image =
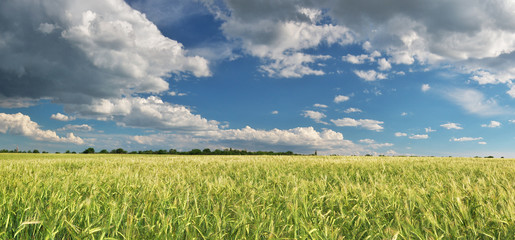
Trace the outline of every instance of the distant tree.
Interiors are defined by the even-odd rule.
[[[68,153],[69,155],[70,151],[71,150],[66,150],[65,154],[66,153]]]
[[[27,153],[32,153],[31,149],[30,151],[29,149]]]
[[[177,154],[177,150],[175,149],[171,149],[167,152],[169,152],[169,154]]]
[[[206,149],[203,149],[202,153],[207,155],[210,154],[211,154],[211,150],[208,148],[204,148]]]
[[[124,150],[125,149],[119,148],[115,150],[114,151],[113,149],[114,153],[120,154],[124,154],[128,152]]]
[[[487,158],[494,158],[494,156],[486,156],[488,157],[484,157]]]
[[[91,154],[95,153],[95,152],[94,148],[88,148],[84,150],[83,153],[86,154]]]
[[[74,152],[73,150],[72,154],[76,154],[75,150]]]
[[[109,153],[106,149],[102,149],[99,153],[105,154]]]
[[[43,154],[47,154],[49,152],[46,151],[42,151]]]
[[[157,151],[156,150],[155,154],[166,154],[169,152],[163,149],[161,149]]]
[[[35,149],[31,152],[36,153],[40,153],[39,150]]]
[[[1,148],[0,153],[7,153],[10,152],[6,149],[2,149]]]
[[[202,154],[202,151],[199,149],[193,149],[188,153],[191,155],[198,155]]]

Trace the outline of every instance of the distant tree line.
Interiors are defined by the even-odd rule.
[[[213,150],[206,148],[202,150],[198,149],[193,149],[189,151],[179,151],[175,149],[164,150],[164,149],[157,150],[153,150],[133,151],[129,152],[121,148],[110,150],[103,149],[97,153],[106,154],[163,154],[186,155],[301,155],[292,152],[292,151],[281,152],[265,151],[252,151],[233,149],[232,148],[220,150],[220,149]],[[87,154],[91,154],[96,153],[94,148],[87,148],[81,153]]]

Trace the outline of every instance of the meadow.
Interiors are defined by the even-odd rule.
[[[358,157],[318,156],[195,156],[104,154],[0,154],[0,239],[515,239],[515,159],[438,158],[426,157]]]

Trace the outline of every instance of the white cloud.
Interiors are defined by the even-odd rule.
[[[385,122],[375,120],[367,119],[361,119],[357,120],[350,118],[344,118],[340,119],[333,119],[329,121],[333,122],[336,126],[343,127],[360,127],[365,129],[374,131],[378,131],[378,132],[383,130],[383,126],[380,125],[384,123]]]
[[[460,130],[463,129],[460,125],[461,124],[455,123],[449,123],[451,122],[444,124],[440,125],[440,126],[449,130],[452,129]]]
[[[427,133],[433,132],[437,131],[435,130],[430,127],[426,128],[425,129],[426,134]]]
[[[390,147],[394,145],[395,144],[389,143],[376,143],[376,141],[372,139],[362,139],[358,141],[361,143],[363,143],[369,145],[367,146],[373,149],[376,149],[384,147]]]
[[[91,104],[73,105],[65,105],[65,111],[75,111],[79,116],[86,117],[93,117],[100,120],[115,120],[119,125],[133,127],[152,128],[162,130],[185,130],[189,131],[212,130],[218,129],[219,122],[212,120],[208,120],[198,115],[192,113],[189,109],[184,106],[171,104],[163,101],[159,98],[155,96],[151,96],[147,98],[130,97],[119,99],[101,99],[93,101]]]
[[[328,108],[328,106],[323,104],[317,104],[319,103],[315,104],[314,103],[313,107],[324,108]]]
[[[58,129],[58,131],[66,131],[70,130],[75,131],[84,131],[89,132],[87,131],[92,131],[93,129],[92,127],[86,124],[76,125],[67,124],[62,128]]]
[[[58,113],[51,115],[51,119],[57,120],[60,121],[70,121],[75,120],[75,117],[68,116],[64,114]]]
[[[322,119],[326,117],[327,116],[323,113],[315,111],[309,110],[305,110],[302,115],[303,116],[307,118],[311,118],[313,120],[318,123],[327,124],[329,124],[321,120]]]
[[[402,111],[401,116],[407,116],[408,114],[409,113],[403,112]]]
[[[497,121],[492,121],[488,124],[482,124],[481,127],[496,128],[501,126],[501,123]]]
[[[373,62],[375,61],[375,58],[381,56],[381,55],[378,51],[374,51],[369,55],[365,54],[357,55],[346,54],[348,55],[342,57],[342,60],[353,64],[362,64],[366,62],[366,61]],[[382,64],[380,63],[379,63],[380,65]]]
[[[357,108],[349,108],[344,111],[345,113],[349,113],[362,112],[362,110]]]
[[[423,84],[421,88],[422,92],[427,92],[431,88],[429,84]]]
[[[371,139],[362,139],[358,141],[361,143],[371,144],[375,143],[375,140]]]
[[[253,10],[248,13],[247,5],[254,5],[254,2],[238,3],[227,1],[225,6],[213,6],[214,3],[205,1],[213,13],[223,22],[221,28],[225,36],[239,43],[246,53],[264,59],[264,64],[260,68],[271,77],[283,77],[287,78],[300,77],[307,75],[322,75],[326,73],[322,70],[312,68],[314,63],[331,58],[330,56],[309,54],[306,50],[314,48],[322,44],[348,44],[354,42],[354,37],[347,27],[330,24],[322,24],[314,20],[314,13],[321,13],[320,9],[294,5],[290,5],[291,9],[267,9],[268,13],[260,12],[267,7],[271,7],[277,3],[266,6],[252,6]],[[280,18],[271,17],[270,13],[278,11],[292,11],[285,14],[279,14]],[[251,17],[261,13],[262,17]],[[225,9],[230,11],[221,11]]]
[[[274,115],[275,115],[279,114],[279,111],[275,110],[270,113]]]
[[[426,134],[415,134],[413,135],[412,135],[408,138],[413,139],[419,140],[422,139],[427,139],[430,137]]]
[[[509,122],[515,124],[515,120],[508,120]]]
[[[66,137],[61,137],[57,135],[55,131],[47,130],[42,130],[38,124],[30,119],[30,117],[21,113],[14,114],[10,114],[0,113],[0,133],[6,134],[27,136],[28,137],[38,141],[63,142],[78,144],[82,144],[85,142],[81,138],[76,136],[72,133],[68,133]]]
[[[480,137],[475,137],[477,138],[471,137],[462,137],[460,138],[451,138],[450,141],[458,142],[473,141],[481,140],[484,138]]]
[[[482,116],[490,116],[503,114],[507,111],[501,107],[497,104],[496,100],[492,99],[485,99],[484,95],[480,92],[476,90],[472,89],[454,89],[446,92],[446,97],[453,102],[463,108],[468,112],[474,114]]]
[[[477,143],[481,145],[486,145],[487,143],[488,142],[481,141]]]
[[[0,23],[0,74],[4,80],[0,89],[0,99],[7,99],[11,107],[27,106],[41,99],[47,99],[58,104],[88,104],[99,99],[112,99],[142,93],[156,93],[168,90],[168,78],[173,74],[190,73],[197,77],[210,76],[209,64],[206,59],[196,56],[190,56],[181,43],[163,36],[157,27],[141,13],[132,9],[128,4],[121,0],[104,1],[100,0],[82,1],[77,0],[63,1],[39,1],[30,0],[2,2],[0,8],[4,10]],[[27,86],[37,90],[27,91]]]
[[[339,103],[347,101],[351,98],[350,97],[342,95],[337,95],[336,97],[335,95],[334,101],[335,103]]]
[[[387,75],[382,73],[379,73],[374,70],[363,71],[361,70],[354,70],[354,73],[360,78],[366,81],[374,81],[387,78]]]
[[[338,150],[346,152],[351,152],[359,150],[359,147],[350,141],[344,139],[342,134],[328,129],[318,132],[312,127],[301,127],[285,130],[274,129],[270,130],[257,130],[248,126],[242,129],[234,129],[214,131],[199,132],[197,136],[202,137],[206,137],[211,140],[220,141],[230,141],[231,143],[240,144],[254,148],[262,146],[262,149],[272,149],[276,146],[284,146],[294,148],[305,152],[308,148],[310,151],[315,149],[327,151]]]
[[[390,63],[384,58],[382,58],[378,60],[379,70],[384,71],[390,70],[392,67]]]
[[[185,96],[188,94],[184,93],[183,93],[175,91],[170,91],[168,94],[171,96]]]
[[[229,0],[225,1],[205,1],[213,13],[224,22],[225,35],[229,38],[237,38],[245,45],[250,45],[245,49],[273,49],[273,45],[283,45],[278,39],[284,34],[280,26],[288,22],[301,22],[319,27],[322,18],[334,27],[345,27],[345,33],[351,35],[353,40],[343,41],[339,44],[344,45],[351,43],[359,44],[368,52],[379,50],[384,54],[389,63],[402,64],[411,64],[418,63],[424,65],[441,66],[442,63],[455,66],[467,73],[483,71],[496,75],[507,75],[514,80],[515,72],[512,66],[515,62],[515,31],[511,28],[515,23],[513,15],[515,4],[509,0],[501,0],[493,2],[460,0],[452,1],[428,1],[416,0],[407,5],[404,1],[398,0],[389,1],[388,4],[373,4],[348,0],[336,1],[268,1],[262,2]],[[286,39],[285,42],[309,42],[305,46],[321,45],[318,41],[301,40],[296,34],[290,39]],[[297,47],[281,47],[278,49],[290,49],[294,52],[299,51]],[[479,80],[483,75],[479,74],[478,81],[488,82],[492,80]],[[355,62],[359,63],[364,61],[358,58]]]
[[[482,70],[478,70],[473,73],[474,75],[470,78],[473,80],[477,82],[478,84],[483,85],[488,84],[511,83],[511,78],[512,80],[513,76],[507,75],[493,74],[487,71]]]
[[[369,57],[368,55],[364,54],[356,56],[355,55],[347,54],[347,55],[342,57],[342,60],[353,64],[361,64],[365,63],[365,59],[366,61]]]
[[[396,132],[395,135],[397,137],[403,137],[407,136],[407,133],[400,132]]]

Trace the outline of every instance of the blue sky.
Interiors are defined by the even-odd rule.
[[[515,4],[510,1],[400,1],[274,1],[208,0],[186,1],[144,0],[94,0],[90,1],[66,0],[21,1],[7,0],[0,4],[0,148],[10,149],[58,151],[81,151],[86,148],[139,150],[152,149],[234,148],[252,150],[292,151],[302,153],[379,155],[484,156],[515,157],[515,66]]]

